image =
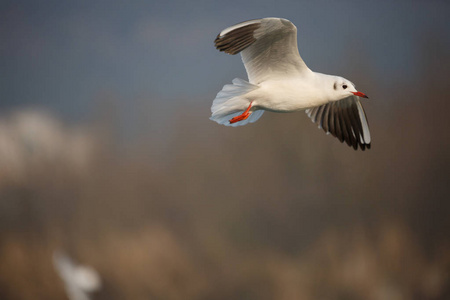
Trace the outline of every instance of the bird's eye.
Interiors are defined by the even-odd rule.
[[[343,85],[343,89],[346,89],[347,87],[347,85]]]

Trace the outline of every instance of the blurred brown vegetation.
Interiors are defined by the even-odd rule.
[[[400,81],[387,88],[370,83],[358,86],[372,98],[364,103],[371,127],[373,139],[372,150],[356,152],[319,130],[301,113],[283,115],[266,113],[258,123],[237,129],[218,126],[208,120],[210,103],[195,107],[180,107],[169,116],[173,121],[168,146],[161,151],[159,133],[150,127],[147,135],[124,146],[112,131],[115,126],[89,125],[81,127],[67,125],[48,115],[31,111],[3,116],[0,125],[0,299],[65,299],[63,285],[53,269],[51,259],[54,250],[63,249],[81,262],[97,268],[103,280],[103,289],[94,295],[95,299],[449,299],[450,243],[449,235],[450,121],[449,49],[429,42],[423,51],[422,72],[428,75],[413,82]],[[359,78],[354,72],[348,78]],[[160,155],[151,154],[159,148]]]

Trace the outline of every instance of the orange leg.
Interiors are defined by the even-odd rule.
[[[247,119],[250,115],[249,111],[252,106],[252,102],[251,102],[247,109],[240,115],[239,115],[235,117],[230,120],[229,119],[230,124],[231,124]]]

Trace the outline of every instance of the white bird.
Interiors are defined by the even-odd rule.
[[[305,110],[308,116],[328,134],[330,133],[356,150],[359,146],[362,150],[369,149],[371,140],[367,118],[358,97],[368,98],[365,94],[356,90],[354,84],[343,77],[323,74],[311,71],[300,56],[297,45],[297,27],[288,20],[280,18],[263,18],[240,23],[227,28],[220,32],[215,41],[215,46],[219,50],[232,55],[240,53],[247,72],[249,81],[236,78],[219,92],[213,102],[211,109],[212,114],[210,119],[226,126],[240,126],[257,121],[265,111],[280,112],[290,112]]]
[[[67,255],[56,250],[53,255],[53,260],[54,266],[65,285],[66,291],[70,300],[90,300],[90,294],[100,289],[101,287],[101,280],[99,275],[92,267],[75,264]]]

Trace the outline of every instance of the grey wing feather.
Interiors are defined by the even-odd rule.
[[[263,81],[278,76],[286,76],[286,74],[300,74],[303,72],[310,71],[300,56],[297,45],[297,28],[289,21],[285,19],[275,18],[264,18],[243,22],[227,28],[220,33],[215,40],[215,46],[219,50],[232,55],[240,53],[250,81],[251,83],[258,84]]]
[[[366,149],[370,149],[371,143],[371,139],[368,121],[363,108],[357,96],[351,96],[342,100],[328,103],[324,105],[307,109],[306,112],[313,122],[317,124],[321,128],[328,134],[330,133],[342,142],[345,142],[356,150],[359,148],[364,151]]]

